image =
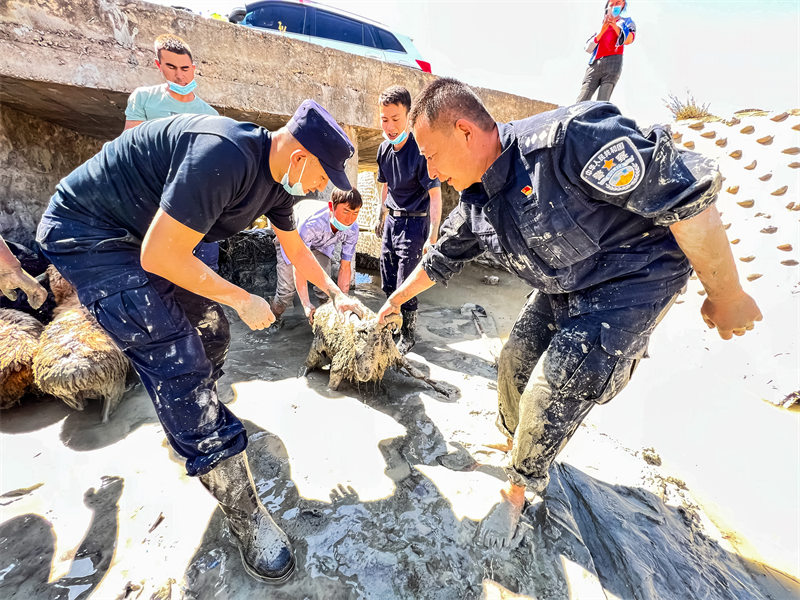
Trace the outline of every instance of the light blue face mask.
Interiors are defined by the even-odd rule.
[[[408,131],[403,131],[403,133],[393,140],[388,137],[384,131],[383,137],[393,146],[400,144],[405,141],[408,135]]]
[[[618,17],[621,13],[623,8],[622,6],[616,6],[612,8],[612,14],[614,17]]]
[[[305,194],[301,181],[307,161],[306,159],[301,170],[301,173],[296,183],[290,186],[288,181],[289,174],[289,170],[285,173],[281,181],[282,186],[290,195],[295,196],[304,196]],[[291,167],[291,161],[290,164]]]
[[[331,217],[331,223],[337,230],[342,231],[347,230],[351,228],[355,222],[349,226],[342,223],[332,214]]]
[[[189,95],[196,89],[197,85],[197,81],[193,79],[190,83],[182,86],[170,81],[168,83],[169,89],[175,93],[182,95]]]

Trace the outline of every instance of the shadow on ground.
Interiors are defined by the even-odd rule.
[[[123,480],[118,477],[104,477],[99,487],[87,490],[84,496],[84,503],[92,512],[91,522],[72,562],[68,574],[55,581],[49,581],[55,549],[55,533],[50,523],[39,514],[24,514],[0,524],[0,597],[57,600],[82,600],[88,598],[110,568],[115,551],[117,540],[119,501],[123,491]]]
[[[524,530],[519,545],[511,550],[488,550],[473,540],[479,525],[474,519],[456,517],[451,502],[433,480],[411,465],[391,496],[365,503],[352,488],[343,487],[332,490],[330,502],[310,501],[300,497],[294,484],[285,447],[278,437],[247,424],[251,432],[248,454],[262,500],[294,542],[299,567],[290,581],[279,587],[267,587],[249,578],[241,567],[239,553],[217,510],[186,573],[185,597],[201,600],[261,597],[264,592],[277,600],[303,598],[350,599],[449,599],[482,598],[485,581],[491,580],[511,592],[540,600],[603,597],[575,594],[581,585],[601,594],[603,589],[622,599],[704,598],[725,600],[790,598],[800,593],[800,582],[727,551],[705,535],[696,515],[682,507],[667,506],[662,499],[642,488],[609,485],[567,465],[556,464],[544,500],[528,507],[521,524]],[[399,473],[389,463],[386,472]]]

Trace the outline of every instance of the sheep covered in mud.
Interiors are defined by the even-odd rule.
[[[394,366],[401,367],[413,377],[423,380],[438,392],[447,396],[453,396],[453,391],[439,383],[432,381],[410,364],[398,350],[391,335],[401,327],[401,315],[390,315],[384,324],[380,324],[376,314],[364,306],[364,317],[360,319],[355,315],[342,316],[335,308],[331,302],[327,302],[315,311],[312,328],[314,339],[300,376],[305,376],[309,371],[330,364],[329,389],[336,390],[344,379],[352,383],[381,382],[387,369]]]
[[[103,400],[102,421],[106,422],[118,405],[125,390],[128,360],[88,311],[80,303],[75,290],[51,264],[47,271],[50,283],[57,305],[54,311],[54,319],[44,328],[33,363],[33,371],[36,384],[42,392],[57,397],[75,410],[84,410],[87,399],[99,399]]]
[[[32,390],[34,379],[32,365],[42,331],[44,326],[35,318],[18,310],[10,309],[0,309],[0,409],[7,409],[17,404],[26,393]]]

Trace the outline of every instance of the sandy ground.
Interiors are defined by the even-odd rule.
[[[527,509],[520,546],[510,551],[487,550],[473,540],[479,521],[489,512],[503,483],[502,455],[482,445],[502,438],[493,426],[496,403],[492,357],[528,290],[504,272],[497,287],[483,286],[484,268],[468,268],[448,289],[434,289],[424,295],[420,320],[422,339],[410,358],[434,378],[456,385],[461,396],[453,402],[413,379],[391,372],[381,388],[328,391],[325,371],[299,381],[295,374],[310,344],[310,330],[295,312],[278,332],[249,332],[237,321],[225,381],[235,382],[236,398],[229,406],[246,422],[250,436],[249,456],[262,499],[297,544],[299,572],[285,586],[264,588],[247,577],[211,497],[184,473],[180,461],[168,450],[150,403],[140,388],[130,393],[109,425],[98,424],[98,406],[79,414],[53,402],[33,402],[3,415],[0,595],[10,598],[149,598],[160,590],[160,598],[469,598],[514,597],[511,592],[534,598],[674,598],[691,588],[710,598],[787,598],[800,591],[800,584],[758,563],[759,556],[792,557],[781,553],[798,541],[787,535],[794,508],[789,498],[798,473],[786,465],[793,446],[780,440],[778,422],[796,423],[796,416],[742,394],[734,399],[739,430],[748,426],[749,451],[743,453],[730,416],[720,416],[717,396],[702,398],[722,377],[684,364],[683,373],[691,373],[696,396],[659,381],[675,365],[666,349],[681,332],[682,307],[671,314],[635,382],[611,404],[595,410],[562,456],[545,499]],[[462,315],[453,298],[474,300],[487,309],[489,340],[478,337],[472,318]],[[361,285],[358,294],[374,309],[382,299],[374,285]],[[686,303],[688,324],[699,331],[698,298]],[[752,475],[747,469],[783,462],[783,473]],[[760,536],[744,535],[751,525]],[[716,521],[717,506],[727,522]],[[742,474],[752,483],[742,487]]]
[[[213,499],[184,472],[182,461],[169,450],[148,398],[140,387],[130,391],[108,425],[99,424],[99,404],[79,414],[56,402],[32,401],[2,414],[0,493],[0,598],[278,598],[437,598],[613,599],[618,598],[794,598],[800,596],[800,414],[774,406],[800,388],[797,339],[800,323],[798,267],[780,263],[798,254],[775,249],[781,243],[798,244],[798,213],[783,207],[798,191],[795,171],[775,170],[775,180],[789,173],[790,195],[777,200],[760,187],[751,188],[757,203],[773,202],[768,212],[740,207],[728,190],[719,199],[738,257],[756,257],[740,264],[742,275],[762,274],[747,285],[766,318],[746,337],[723,343],[699,318],[700,288],[695,280],[653,335],[650,351],[630,385],[610,404],[594,409],[557,462],[543,501],[535,501],[524,514],[518,546],[506,551],[484,549],[474,539],[480,521],[491,509],[504,482],[502,454],[483,445],[503,439],[494,427],[496,402],[494,358],[529,290],[510,275],[471,265],[447,288],[434,288],[421,297],[420,342],[409,357],[424,372],[459,389],[458,399],[443,398],[423,383],[397,373],[388,374],[382,386],[327,390],[327,372],[295,377],[311,342],[310,329],[296,310],[279,330],[253,333],[233,319],[233,343],[223,384],[234,384],[236,395],[228,406],[246,423],[250,439],[248,454],[262,500],[294,541],[298,557],[298,572],[282,587],[267,587],[248,578]],[[472,318],[459,310],[468,301],[487,309],[486,338],[479,337]],[[361,277],[356,294],[375,310],[383,300],[378,288]],[[722,164],[728,188],[745,171]],[[486,274],[499,276],[497,287],[481,283]],[[796,116],[775,130],[781,133],[800,120]],[[686,128],[701,143],[715,141]],[[751,193],[742,175],[740,194]],[[777,226],[777,234],[760,233],[767,226]]]

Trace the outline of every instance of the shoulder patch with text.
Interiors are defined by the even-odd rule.
[[[609,195],[620,195],[631,191],[636,188],[643,179],[644,171],[644,161],[635,146],[628,137],[621,137],[607,144],[596,153],[583,167],[581,173],[581,178],[593,187]]]

